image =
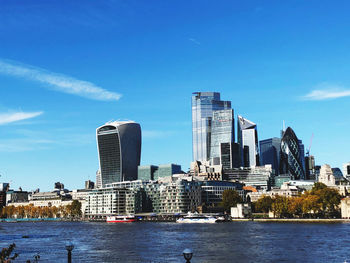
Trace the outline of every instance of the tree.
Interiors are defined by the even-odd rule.
[[[7,248],[3,248],[1,251],[0,256],[0,263],[9,263],[13,260],[18,257],[18,255],[17,253],[13,253],[15,254],[11,256],[12,253],[16,246],[14,242],[13,244],[9,244],[11,245]]]
[[[80,217],[82,215],[81,208],[81,202],[80,202],[77,200],[72,200],[74,201],[70,204],[71,208],[71,215],[74,217]]]
[[[275,216],[280,217],[289,217],[290,215],[288,210],[289,206],[289,198],[282,196],[276,195],[273,201],[272,208],[273,213],[274,211]]]
[[[299,197],[290,198],[289,203],[288,212],[292,215],[297,215],[298,217],[303,216],[303,209],[302,209],[304,198],[301,196],[297,196]]]
[[[255,202],[255,211],[258,212],[268,213],[271,209],[272,207],[273,199],[269,196],[263,195],[262,197],[258,199],[259,200]]]
[[[229,189],[223,190],[222,201],[220,205],[224,208],[224,210],[229,212],[231,207],[233,207],[237,206],[238,203],[242,203],[243,201],[241,197],[237,191],[235,190]]]

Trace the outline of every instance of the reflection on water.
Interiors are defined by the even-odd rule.
[[[182,252],[184,248],[192,248],[194,254],[192,262],[321,262],[339,262],[350,261],[350,252],[348,248],[350,244],[350,224],[341,223],[333,224],[266,223],[250,222],[238,222],[219,224],[203,224],[147,223],[116,224],[78,222],[40,222],[26,223],[0,223],[0,246],[4,247],[15,241],[17,246],[16,250],[20,255],[18,262],[24,262],[28,259],[33,259],[34,254],[39,253],[41,262],[66,262],[67,253],[64,246],[71,241],[75,246],[72,255],[73,262],[184,262]]]

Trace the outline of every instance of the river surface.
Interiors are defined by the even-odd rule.
[[[275,223],[253,222],[238,222],[215,224],[185,224],[148,222],[125,224],[115,224],[84,222],[24,222],[20,223],[0,223],[0,248],[15,242],[17,251],[20,255],[15,262],[24,262],[29,259],[33,260],[33,255],[40,253],[40,262],[67,262],[67,253],[64,246],[71,241],[75,247],[72,254],[72,262],[185,262],[181,252],[186,248],[190,248],[194,251],[192,263],[219,262],[350,262],[350,223]]]

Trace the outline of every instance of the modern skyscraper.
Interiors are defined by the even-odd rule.
[[[314,180],[316,179],[315,172],[315,160],[313,155],[310,155],[305,157],[305,179],[308,180]]]
[[[234,114],[232,109],[227,109],[225,110],[218,110],[213,112],[212,123],[211,135],[210,158],[212,165],[220,165],[220,159],[221,143],[234,143]]]
[[[240,147],[238,143],[221,143],[220,146],[221,153],[220,160],[220,164],[222,165],[222,169],[226,170],[227,169],[238,168],[241,166],[240,153]]]
[[[270,164],[275,171],[275,174],[278,175],[279,169],[280,150],[281,140],[280,138],[275,137],[268,139],[262,140],[259,142],[260,154],[260,164],[262,165],[266,165]]]
[[[193,156],[193,161],[208,161],[210,157],[211,135],[212,121],[213,111],[227,109],[231,109],[231,101],[220,101],[220,93],[216,92],[195,92],[192,96],[192,124]]]
[[[302,152],[300,142],[292,129],[289,126],[284,133],[281,141],[280,164],[280,174],[291,174],[295,180],[305,179],[305,172],[303,166],[303,162],[304,156],[301,156]]]
[[[238,116],[237,126],[238,132],[237,131],[238,137],[238,143],[241,148],[241,160],[244,167],[252,167],[260,165],[259,158],[258,141],[257,126],[256,124],[246,119],[241,116]]]
[[[141,146],[141,129],[139,124],[131,121],[116,121],[107,123],[96,130],[96,134],[97,140],[102,186],[109,183],[124,181],[131,181],[137,179],[137,168],[140,164]]]

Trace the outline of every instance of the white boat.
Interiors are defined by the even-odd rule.
[[[216,223],[216,218],[211,216],[201,215],[197,213],[190,213],[189,211],[188,215],[183,217],[176,220],[177,223]]]
[[[137,221],[135,220],[137,219],[133,216],[107,216],[106,222],[109,223],[129,223]]]

